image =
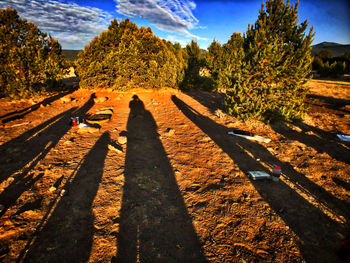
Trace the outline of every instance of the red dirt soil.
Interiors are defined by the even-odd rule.
[[[256,121],[243,122],[218,111],[222,95],[196,91],[185,94],[177,90],[167,89],[156,91],[137,89],[127,92],[95,91],[93,100],[93,91],[79,90],[72,93],[13,102],[0,99],[0,203],[5,207],[0,214],[0,261],[5,262],[339,262],[338,253],[342,242],[349,234],[350,204],[350,144],[337,140],[336,133],[350,134],[349,96],[350,84],[322,83],[312,80],[310,94],[307,99],[312,107],[303,122],[292,124],[277,123],[269,125]],[[114,108],[111,120],[89,133],[69,125],[70,117],[83,117],[106,107]],[[282,176],[279,182],[252,180],[245,173],[250,170],[261,170],[270,173],[272,165],[282,166]],[[262,143],[226,134],[235,127],[271,139],[270,143]],[[119,144],[118,137],[127,136],[127,143]],[[333,92],[336,88],[340,93],[324,92],[331,86]],[[136,94],[140,101],[133,98]]]

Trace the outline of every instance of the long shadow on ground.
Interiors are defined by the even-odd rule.
[[[13,180],[9,186],[0,194],[0,203],[4,205],[5,209],[0,214],[1,217],[10,206],[14,204],[20,195],[29,188],[45,174],[43,173],[36,174],[32,170],[58,143],[70,128],[69,121],[73,113],[76,116],[83,116],[94,104],[94,93],[89,100],[79,109],[73,108],[54,117],[32,129],[6,143],[0,147],[0,182],[5,180],[14,173],[23,169],[20,173],[13,176]]]
[[[42,101],[36,104],[25,108],[21,110],[17,110],[6,114],[1,116],[0,117],[2,123],[6,123],[17,119],[21,119],[26,115],[40,108],[41,105],[47,106],[46,105],[51,103],[75,91],[77,89],[71,89],[71,90],[64,92],[58,94],[45,99]]]
[[[329,133],[322,130],[316,127],[311,126],[305,123],[299,122],[295,123],[299,128],[303,131],[299,133],[282,123],[275,124],[271,126],[276,132],[291,140],[296,140],[312,148],[321,153],[325,152],[335,159],[342,162],[346,163],[350,163],[350,159],[349,158],[350,154],[350,150],[343,146],[340,141],[339,142],[335,134]],[[311,130],[314,134],[308,134]]]
[[[109,133],[104,133],[95,144],[85,157],[77,173],[72,175],[64,187],[66,191],[62,198],[58,202],[52,214],[34,242],[29,248],[29,250],[25,257],[24,262],[87,262],[90,255],[92,245],[94,230],[94,216],[92,210],[92,204],[97,192],[103,173],[104,163],[108,150],[108,145],[110,138]]]
[[[342,225],[336,223],[327,216],[319,209],[300,196],[298,193],[281,180],[277,183],[262,181],[251,181],[260,194],[275,212],[279,215],[301,240],[299,245],[304,256],[307,262],[331,262],[335,261],[335,254],[340,242],[337,232],[344,233],[344,229]],[[224,126],[218,124],[209,118],[201,114],[178,98],[173,95],[172,99],[175,105],[182,111],[184,115],[200,128],[205,133],[226,153],[227,153],[240,168],[244,172],[251,170],[260,170],[270,172],[261,163],[255,160],[259,158],[262,162],[269,164],[275,164],[281,166],[285,177],[290,180],[298,181],[302,177],[302,182],[309,185],[313,182],[305,182],[308,180],[301,174],[296,172],[289,163],[282,162],[273,156],[264,147],[257,143],[246,140],[239,137],[227,136],[228,129]]]
[[[157,132],[157,126],[150,112],[145,110],[143,102],[135,95],[130,104],[130,113],[127,125],[128,138],[125,165],[125,182],[123,191],[120,221],[120,229],[117,243],[118,251],[114,262],[205,262],[199,242],[176,181],[175,176]]]

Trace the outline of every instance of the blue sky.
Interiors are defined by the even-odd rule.
[[[60,41],[64,49],[81,49],[92,40],[94,36],[98,35],[107,28],[111,20],[115,18],[119,21],[128,17],[139,26],[151,27],[154,34],[164,39],[179,43],[184,46],[192,40],[196,40],[203,49],[207,48],[214,38],[222,44],[227,42],[233,32],[245,33],[249,24],[253,24],[256,20],[263,0],[135,0],[101,0],[97,1],[87,0],[0,0],[0,8],[11,7],[16,9],[21,17],[37,24],[42,31],[48,32]],[[350,4],[348,0],[300,0],[299,9],[300,22],[308,19],[310,26],[314,26],[315,36],[313,45],[324,41],[350,44]],[[291,0],[292,4],[296,0]]]

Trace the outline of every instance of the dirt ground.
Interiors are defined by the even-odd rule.
[[[337,254],[343,240],[349,235],[350,206],[350,144],[338,140],[336,133],[350,134],[350,83],[314,80],[306,84],[311,88],[307,100],[311,107],[304,121],[293,124],[278,123],[267,125],[258,121],[243,122],[218,111],[223,95],[200,92],[183,93],[169,88],[159,91],[134,90],[129,92],[93,91],[81,90],[15,102],[0,100],[0,201],[3,207],[0,217],[0,262],[339,262]],[[90,133],[69,125],[70,117],[83,117],[106,107],[113,107],[112,119]],[[272,164],[283,167],[280,181],[252,180],[246,175],[247,171],[262,170],[270,173]],[[271,139],[269,143],[251,141],[228,134],[234,127]]]

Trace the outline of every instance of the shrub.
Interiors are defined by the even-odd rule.
[[[265,10],[263,5],[259,12],[258,19],[255,24],[248,27],[243,43],[244,54],[240,55],[238,60],[233,65],[238,68],[239,74],[234,74],[226,94],[224,109],[230,114],[246,119],[253,117],[268,121],[275,119],[281,119],[289,121],[302,118],[306,110],[304,100],[308,89],[304,86],[311,70],[311,46],[313,35],[312,28],[307,36],[304,32],[308,25],[307,20],[297,26],[298,19],[297,10],[298,2],[293,7],[281,0],[267,0]],[[237,50],[241,49],[239,44]]]
[[[40,31],[36,25],[31,22],[28,22],[24,19],[20,19],[16,10],[10,9],[0,9],[0,56],[1,60],[0,71],[0,96],[19,97],[27,97],[33,94],[52,89],[57,83],[68,71],[68,64],[62,54],[62,50],[60,44],[50,36]]]
[[[76,64],[76,70],[80,80],[80,85],[85,88],[104,87],[112,88],[116,90],[123,90],[138,87],[150,88],[171,87],[175,87],[181,76],[181,58],[179,59],[174,55],[179,52],[178,47],[174,46],[171,50],[167,47],[171,45],[154,36],[150,28],[139,27],[128,19],[122,20],[119,25],[116,19],[111,22],[108,29],[93,39],[93,41],[80,52]]]

